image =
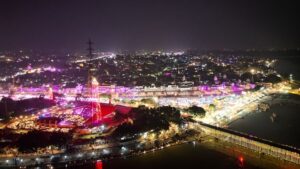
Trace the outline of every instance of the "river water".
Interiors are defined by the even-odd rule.
[[[300,80],[300,56],[296,57],[294,57],[284,58],[278,59],[280,60],[276,63],[275,68],[278,72],[284,75],[288,75],[292,74],[294,77],[294,79]]]
[[[259,112],[253,113],[249,115],[244,118],[238,120],[229,125],[229,128],[234,130],[239,131],[260,137],[266,139],[280,143],[300,148],[300,130],[299,126],[300,118],[300,104],[294,104],[288,100],[290,99],[296,100],[300,103],[300,96],[282,95],[280,97],[288,99],[285,101],[271,106],[270,109],[265,112]],[[272,121],[271,117],[273,113],[277,115]]]
[[[239,164],[237,159],[226,155],[222,153],[209,149],[200,145],[187,144],[183,144],[161,150],[157,152],[149,153],[144,155],[132,157],[125,159],[116,159],[107,161],[103,161],[103,169],[196,169],[200,168],[207,169],[240,169],[241,167]],[[254,166],[250,164],[245,160],[243,168],[246,169],[259,169],[259,167]],[[83,165],[86,168],[96,168],[94,164]],[[82,169],[82,165],[75,168]]]

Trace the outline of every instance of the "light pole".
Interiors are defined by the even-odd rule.
[[[252,76],[252,80],[251,78],[252,83],[254,83],[254,77],[253,76],[255,72],[255,69],[251,69],[250,71]]]

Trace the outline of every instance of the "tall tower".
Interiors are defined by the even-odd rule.
[[[93,50],[92,46],[93,42],[90,40],[87,42],[88,46],[88,53],[87,57],[89,58],[88,69],[88,82],[87,87],[88,85],[89,94],[91,98],[96,98],[100,97],[99,96],[98,90],[99,84],[97,80],[93,75],[93,71],[92,69],[94,68],[92,63],[93,55]],[[92,122],[97,122],[102,119],[101,105],[99,101],[98,103],[98,99],[94,102],[92,100],[91,105]]]
[[[93,63],[92,65],[93,51],[94,49],[92,47],[93,42],[89,39],[87,43],[88,45],[88,49],[87,47],[88,52],[87,57],[89,58],[88,67],[88,84],[87,84],[90,89],[91,86],[92,79],[93,75],[92,73]]]

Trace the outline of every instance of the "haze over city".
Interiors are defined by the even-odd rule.
[[[84,43],[87,38],[91,38],[96,42],[95,47],[106,51],[137,49],[226,49],[269,49],[300,48],[299,32],[300,26],[298,20],[299,12],[296,1],[265,1],[251,0],[241,1],[237,0],[221,1],[205,1],[189,0],[185,1],[171,0],[142,0],[119,1],[73,0],[56,1],[48,0],[39,1],[31,0],[23,1],[11,0],[1,2],[0,9],[0,18],[1,22],[0,35],[1,39],[0,46],[3,50],[16,49],[57,50],[80,50],[85,48]]]

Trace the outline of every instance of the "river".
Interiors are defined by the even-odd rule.
[[[287,100],[278,104],[271,105],[270,109],[264,112],[258,112],[250,114],[244,118],[238,120],[230,124],[229,128],[234,130],[239,131],[260,137],[266,139],[280,143],[300,148],[300,130],[299,126],[300,116],[300,104],[296,104],[292,103]],[[300,101],[300,96],[284,95],[279,96],[281,97],[291,99]],[[277,115],[272,122],[271,117],[273,113]]]
[[[157,152],[149,153],[144,155],[131,157],[126,159],[118,159],[103,161],[103,169],[187,169],[185,168],[194,169],[198,168],[209,169],[237,169],[241,168],[236,158],[232,157],[216,151],[207,148],[199,144],[194,145],[192,144],[183,144],[161,150]],[[259,167],[254,166],[250,164],[245,160],[243,168],[246,169],[259,169]],[[85,168],[95,168],[95,164],[84,165]],[[78,165],[77,169],[81,169],[83,167]]]

